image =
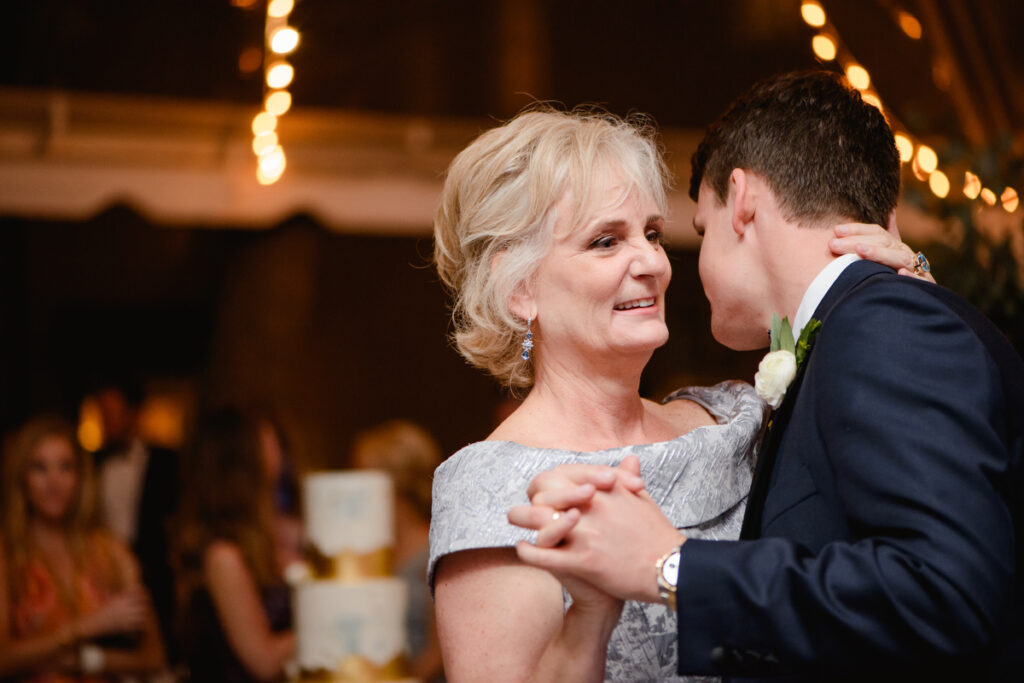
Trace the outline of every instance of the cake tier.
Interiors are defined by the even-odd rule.
[[[375,579],[357,582],[310,581],[299,584],[295,590],[295,616],[298,663],[303,673],[317,676],[332,675],[334,680],[350,671],[350,680],[361,680],[354,675],[379,676],[368,680],[394,680],[402,677],[402,662],[407,652],[406,615],[408,592],[406,584],[400,579]]]
[[[394,542],[393,499],[393,485],[387,474],[378,471],[362,470],[342,472],[322,472],[309,475],[304,479],[304,521],[307,538],[314,551],[323,557],[332,558],[344,554],[365,555],[392,548]]]

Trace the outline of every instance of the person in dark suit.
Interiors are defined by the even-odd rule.
[[[144,442],[139,432],[138,421],[144,395],[140,384],[132,380],[120,380],[100,383],[95,393],[103,421],[105,446],[96,455],[99,484],[99,507],[102,521],[118,538],[131,547],[139,562],[142,582],[149,590],[163,638],[172,661],[177,656],[174,637],[175,579],[170,560],[169,536],[179,497],[179,465],[177,452]]]
[[[774,77],[752,87],[710,128],[694,156],[690,194],[698,203],[694,226],[703,237],[699,269],[712,311],[712,332],[718,341],[740,351],[766,346],[773,313],[793,321],[794,340],[805,330],[801,364],[768,400],[777,403],[760,453],[740,541],[706,541],[681,535],[636,485],[632,458],[615,470],[573,465],[539,476],[530,486],[531,506],[510,511],[510,520],[541,531],[548,548],[520,543],[519,558],[530,564],[585,580],[616,597],[666,602],[678,609],[679,673],[747,678],[790,677],[795,680],[886,680],[1021,680],[1024,673],[1024,587],[1020,565],[1024,524],[1024,364],[990,322],[948,290],[849,255],[836,258],[829,252],[830,226],[842,219],[890,225],[899,190],[899,162],[891,131],[880,113],[833,73],[801,72]]]

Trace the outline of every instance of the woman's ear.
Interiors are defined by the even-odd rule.
[[[523,320],[534,320],[537,316],[536,304],[532,295],[530,284],[525,281],[520,281],[509,298],[509,310],[515,315]]]
[[[532,294],[532,290],[531,283],[527,281],[520,281],[515,288],[509,297],[507,304],[512,313],[523,320],[531,320],[536,318],[536,306]],[[491,265],[492,274],[497,267],[505,252],[501,251],[492,258]]]

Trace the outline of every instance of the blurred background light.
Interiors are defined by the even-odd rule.
[[[295,50],[299,42],[299,33],[294,28],[285,26],[276,30],[271,34],[269,42],[272,51],[280,55],[288,54]]]
[[[278,89],[287,87],[291,83],[294,76],[294,70],[292,66],[286,62],[279,62],[273,65],[267,70],[266,81],[267,85],[271,88]]]
[[[276,90],[268,94],[265,100],[265,110],[270,113],[276,116],[281,116],[290,109],[292,101],[292,95],[286,90]]]

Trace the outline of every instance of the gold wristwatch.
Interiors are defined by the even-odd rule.
[[[677,547],[662,556],[656,563],[656,572],[659,594],[663,603],[674,612],[677,608],[676,600],[680,557],[680,549]]]

